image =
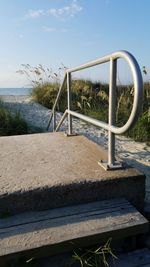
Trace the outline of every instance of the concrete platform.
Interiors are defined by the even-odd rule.
[[[101,159],[105,159],[106,155],[104,151],[96,144],[82,136],[69,137],[65,137],[63,133],[47,133],[43,134],[27,135],[22,136],[0,137],[0,144],[1,149],[0,156],[0,212],[1,216],[4,214],[16,213],[29,210],[39,210],[58,207],[75,204],[118,197],[124,197],[139,209],[143,209],[145,192],[145,176],[134,168],[128,167],[124,170],[106,171],[101,168],[97,162]]]

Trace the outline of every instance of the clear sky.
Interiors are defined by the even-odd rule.
[[[47,67],[51,67],[55,70],[59,67],[61,63],[68,67],[73,67],[80,64],[99,57],[111,52],[124,49],[130,51],[137,59],[142,69],[143,64],[150,70],[150,15],[150,0],[0,0],[0,87],[17,87],[29,85],[27,80],[16,73],[22,63],[28,63],[34,66],[38,64],[42,64]]]

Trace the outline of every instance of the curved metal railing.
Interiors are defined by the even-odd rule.
[[[106,169],[114,169],[121,168],[122,164],[116,161],[115,156],[115,134],[120,134],[124,133],[132,127],[136,122],[138,118],[141,109],[143,92],[143,83],[142,76],[139,65],[134,57],[129,52],[125,51],[118,51],[103,57],[71,69],[67,69],[61,86],[60,87],[57,97],[52,110],[48,126],[49,127],[53,117],[53,131],[58,131],[66,116],[68,116],[68,135],[72,135],[72,116],[73,116],[90,123],[96,126],[101,127],[108,131],[108,161],[99,163]],[[107,63],[105,62],[110,62],[110,68],[109,91],[109,110],[108,123],[102,122],[71,110],[71,73],[78,71],[100,64]],[[117,63],[117,59],[123,58],[128,64],[131,70],[134,88],[134,97],[132,110],[128,120],[124,126],[120,127],[116,127],[115,125],[116,89]],[[65,111],[60,121],[56,127],[56,123],[55,112],[57,104],[65,85],[67,80],[67,89],[68,107]]]

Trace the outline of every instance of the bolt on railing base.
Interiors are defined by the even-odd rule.
[[[124,162],[115,161],[114,164],[110,164],[109,166],[108,162],[101,160],[102,161],[98,161],[98,164],[103,168],[106,170],[111,170],[124,169],[125,167],[123,163]]]

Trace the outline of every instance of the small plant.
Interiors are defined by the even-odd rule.
[[[116,255],[113,253],[110,245],[111,243],[111,239],[109,239],[106,243],[105,245],[88,249],[78,249],[78,251],[74,251],[73,257],[72,255],[73,260],[72,265],[74,262],[78,262],[80,265],[80,267],[108,267],[109,265],[108,257],[112,257],[113,259],[117,259]]]
[[[90,101],[91,97],[87,98],[86,96],[81,96],[81,101],[79,101],[81,102],[77,101],[77,108],[78,106],[81,110],[82,111],[83,111],[87,108],[91,108]]]
[[[27,134],[28,130],[28,128],[27,124],[21,116],[19,112],[16,112],[13,116],[11,113],[3,104],[1,100],[0,105],[0,136],[14,135]]]
[[[137,123],[132,129],[127,132],[127,136],[131,136],[133,137],[135,141],[146,141],[148,143],[150,140],[150,111],[149,113],[150,109],[149,107],[149,110],[142,113],[142,114],[139,118],[138,122]]]

